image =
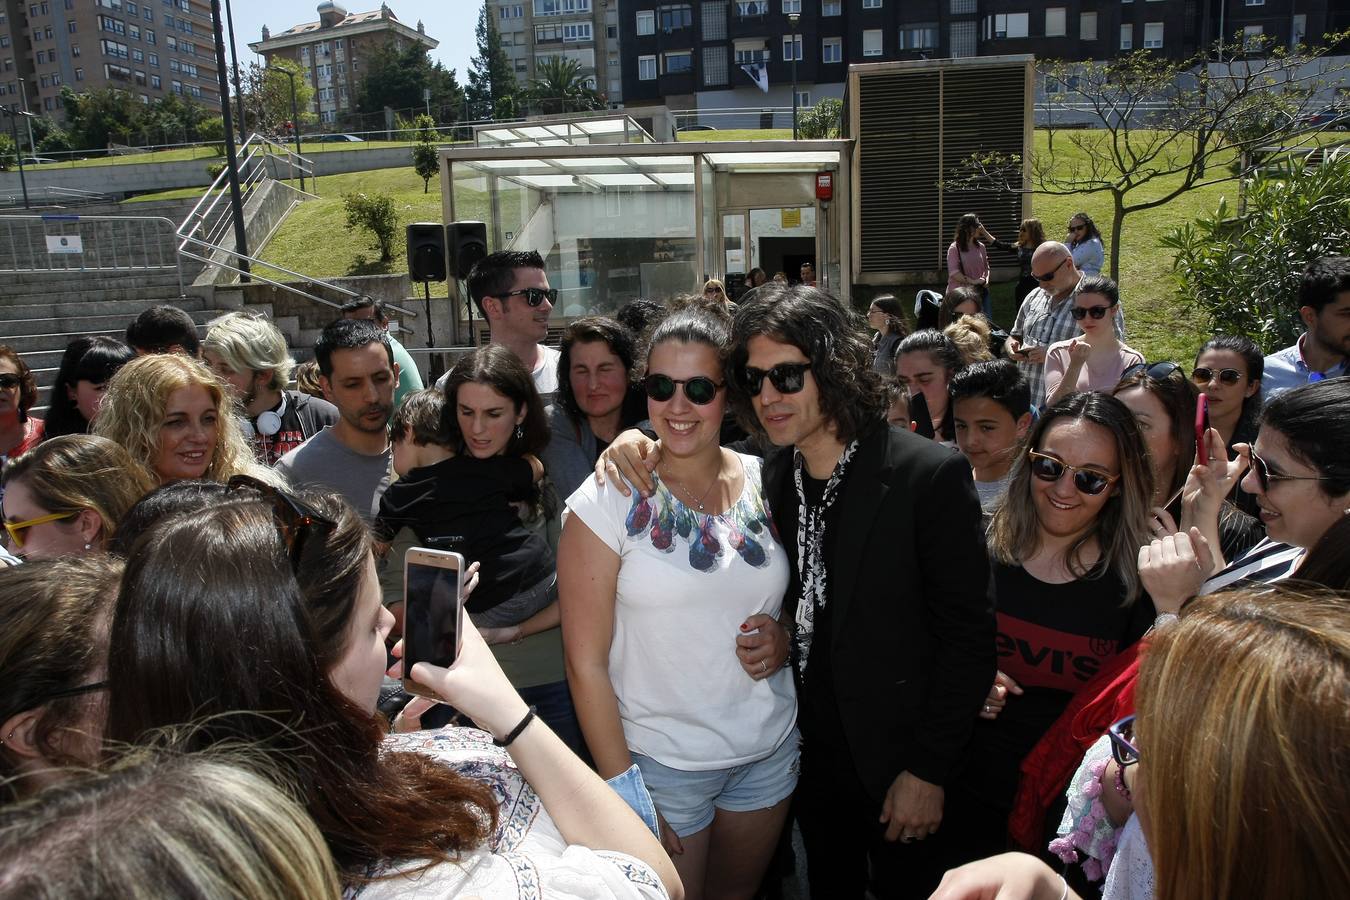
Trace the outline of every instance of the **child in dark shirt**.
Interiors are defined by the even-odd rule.
[[[384,494],[372,529],[379,554],[383,554],[403,527],[411,528],[422,546],[462,553],[467,563],[480,562],[479,582],[465,607],[489,643],[517,640],[558,625],[555,557],[545,539],[522,524],[517,504],[530,501],[543,474],[543,465],[534,455],[502,455],[484,459],[454,453],[457,437],[441,430],[445,399],[440,390],[432,388],[410,394],[392,416],[390,424],[394,469],[399,478]]]

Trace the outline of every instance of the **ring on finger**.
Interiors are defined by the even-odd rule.
[[[767,661],[763,659],[760,662],[760,668],[761,674],[767,674],[768,672]]]

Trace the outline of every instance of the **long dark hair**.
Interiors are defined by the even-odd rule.
[[[1258,383],[1258,389],[1250,396],[1243,399],[1242,409],[1235,434],[1254,434],[1262,405],[1262,398],[1259,386],[1264,374],[1264,357],[1259,347],[1247,337],[1239,335],[1218,335],[1205,342],[1196,355],[1196,364],[1205,352],[1215,350],[1233,352],[1242,358],[1247,370],[1248,383]]]
[[[383,720],[350,701],[330,680],[329,671],[342,654],[369,556],[369,539],[357,514],[338,497],[309,493],[300,498],[337,524],[309,526],[294,571],[270,504],[246,492],[240,498],[158,521],[134,546],[118,597],[110,638],[108,739],[131,743],[164,726],[198,721],[187,750],[238,740],[270,750],[287,777],[304,790],[306,804],[349,880],[358,880],[380,861],[403,859],[447,860],[480,844],[495,825],[496,805],[489,790],[416,753],[382,753]]]
[[[76,401],[69,394],[81,380],[96,384],[106,384],[120,367],[135,358],[135,352],[123,342],[110,337],[96,336],[77,338],[69,343],[63,355],[59,371],[52,386],[45,416],[45,439],[67,434],[86,433],[89,424],[79,410]]]
[[[874,350],[861,317],[832,296],[815,287],[800,285],[766,285],[750,302],[739,306],[732,325],[732,350],[728,362],[728,373],[737,377],[747,364],[749,339],[760,335],[798,348],[811,362],[810,374],[817,385],[821,413],[833,424],[837,439],[846,444],[885,421],[890,402],[881,374],[871,368]],[[766,434],[755,413],[755,401],[744,388],[740,377],[728,378],[729,396],[739,420],[748,432],[762,436]]]
[[[973,213],[968,213],[961,216],[954,232],[953,241],[958,247],[960,251],[970,250],[981,224],[977,215]]]
[[[1081,219],[1085,226],[1085,232],[1082,239],[1073,241],[1073,245],[1084,243],[1093,238],[1102,239],[1100,231],[1090,216],[1085,212],[1081,211],[1070,217],[1070,221],[1077,219]]]
[[[1153,478],[1147,463],[1146,447],[1133,414],[1121,401],[1100,392],[1074,393],[1043,411],[1028,433],[1013,464],[1006,495],[994,513],[987,535],[991,556],[1008,565],[1020,565],[1040,547],[1041,527],[1033,498],[1028,451],[1040,450],[1046,432],[1058,421],[1087,421],[1099,426],[1113,435],[1121,477],[1108,490],[1111,495],[1093,523],[1064,554],[1068,568],[1078,579],[1093,580],[1113,572],[1125,586],[1125,604],[1132,603],[1141,591],[1137,563],[1138,548],[1148,542],[1147,524],[1153,491]],[[1084,549],[1095,538],[1099,544],[1101,557],[1092,565],[1083,560]]]
[[[623,409],[623,422],[627,424],[631,404],[628,400],[635,395],[640,395],[631,378],[637,363],[637,338],[629,329],[614,319],[597,316],[578,319],[567,325],[560,342],[560,354],[557,368],[558,386],[555,401],[567,414],[575,426],[579,426],[587,418],[576,399],[570,380],[571,355],[574,346],[579,343],[604,343],[623,364],[629,387]]]
[[[488,344],[461,358],[450,371],[444,387],[446,397],[442,433],[457,436],[463,453],[462,437],[457,418],[457,395],[460,385],[472,382],[486,385],[509,399],[514,404],[517,415],[523,408],[526,414],[517,431],[513,433],[505,450],[506,455],[538,454],[548,444],[551,434],[541,400],[530,373],[513,352],[498,344]]]

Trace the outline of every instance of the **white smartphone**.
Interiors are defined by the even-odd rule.
[[[405,554],[403,654],[404,687],[411,693],[436,698],[434,692],[406,677],[416,663],[425,662],[447,668],[455,662],[460,652],[463,621],[463,585],[464,557],[458,553],[427,548],[412,547]]]

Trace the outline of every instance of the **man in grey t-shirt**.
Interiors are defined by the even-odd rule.
[[[341,493],[368,522],[376,516],[381,496],[389,485],[392,456],[387,430],[400,366],[394,361],[387,333],[370,321],[337,320],[326,327],[314,346],[324,395],[337,407],[340,419],[283,456],[275,466],[297,487],[315,487]]]

